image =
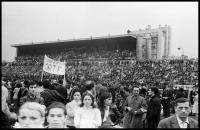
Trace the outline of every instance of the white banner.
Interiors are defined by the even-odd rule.
[[[175,90],[176,89],[183,88],[185,90],[192,90],[194,86],[195,85],[174,85]]]
[[[56,61],[52,59],[48,58],[45,54],[43,69],[44,71],[52,74],[61,75],[65,75],[65,62]]]

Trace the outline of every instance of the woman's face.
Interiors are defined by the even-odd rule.
[[[110,106],[112,102],[112,97],[110,97],[104,100],[104,104],[107,106]]]
[[[49,128],[64,128],[65,126],[65,119],[66,121],[65,117],[66,117],[64,113],[64,110],[60,108],[52,108],[52,110],[51,108],[47,117],[47,120],[49,124]]]
[[[18,119],[19,123],[22,128],[39,128],[43,125],[44,121],[44,117],[42,117],[40,112],[37,110],[32,110],[25,108],[24,108],[20,110],[19,113]]]
[[[77,101],[81,100],[81,96],[80,92],[75,92],[73,96],[73,99]]]
[[[83,100],[84,106],[88,107],[91,106],[92,102],[92,98],[88,95],[86,95]]]

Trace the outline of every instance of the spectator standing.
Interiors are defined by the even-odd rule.
[[[101,114],[102,123],[101,128],[113,128],[118,127],[116,128],[120,127],[118,125],[120,122],[122,118],[122,116],[118,109],[117,110],[117,106],[112,104],[112,94],[108,92],[106,92],[102,94],[101,95],[99,99],[100,100],[98,106],[100,110]]]
[[[150,98],[150,99],[147,110],[146,120],[147,124],[146,127],[149,128],[157,128],[157,126],[160,120],[161,106],[161,100],[159,95],[159,91],[158,88],[154,87],[151,87],[148,92],[149,92]]]
[[[192,108],[192,111],[195,115],[197,120],[198,118],[198,91],[197,91],[195,96],[194,97],[194,104]]]
[[[72,95],[73,95],[72,101],[66,104],[67,115],[66,118],[66,124],[68,128],[75,128],[74,123],[74,114],[76,110],[80,108],[81,102],[81,96],[82,94],[80,90],[78,89],[76,89],[74,90]]]
[[[157,128],[198,128],[198,122],[194,119],[189,117],[189,114],[191,110],[191,105],[190,107],[189,100],[186,98],[178,98],[177,100],[176,98],[175,105],[175,115],[171,116],[160,121]]]
[[[163,110],[163,114],[164,118],[166,118],[170,116],[170,112],[172,97],[172,91],[170,91],[170,89],[168,85],[167,85],[163,92],[162,97],[162,102]]]
[[[22,86],[21,82],[19,82],[15,84],[15,88],[13,92],[14,94],[13,99],[15,111],[16,113],[18,109],[19,109],[18,106],[18,95],[19,91]]]
[[[20,106],[26,102],[37,102],[41,104],[42,106],[44,103],[44,99],[42,97],[38,97],[37,94],[37,89],[36,91],[37,87],[37,83],[35,81],[31,81],[29,84],[28,91],[28,95],[21,98],[20,101]]]
[[[17,116],[16,113],[12,112],[10,112],[7,102],[8,95],[8,91],[6,87],[3,85],[5,83],[2,83],[1,90],[2,90],[1,93],[2,91],[1,104],[2,108],[1,109],[1,128],[11,128],[11,120],[17,120]]]
[[[99,128],[97,127],[101,126],[101,117],[100,110],[94,107],[94,98],[92,94],[86,92],[82,97],[82,101],[81,108],[76,111],[75,110],[74,123],[76,128]]]
[[[147,109],[147,104],[145,98],[144,98],[140,96],[139,95],[139,88],[134,86],[132,95],[128,96],[125,102],[124,107],[124,108],[126,112],[124,118],[123,127],[126,128],[141,128],[143,127],[142,120],[143,113],[144,113],[142,109]]]

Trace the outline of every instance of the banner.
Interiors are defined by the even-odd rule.
[[[48,58],[45,54],[43,69],[44,71],[52,74],[61,75],[65,75],[65,62],[56,61],[52,59]]]
[[[174,85],[174,89],[184,88],[182,89],[186,90],[192,90],[194,86],[195,85]]]

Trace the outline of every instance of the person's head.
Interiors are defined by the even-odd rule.
[[[17,82],[15,85],[15,88],[21,88],[22,86],[21,82]]]
[[[58,83],[62,85],[63,84],[63,80],[61,78],[60,80],[59,78]]]
[[[183,92],[185,90],[183,88],[179,88],[179,90],[177,91]]]
[[[28,87],[29,83],[30,82],[26,79],[25,81],[24,79],[23,85],[26,87]]]
[[[37,88],[37,83],[35,81],[31,81],[30,80],[28,89],[30,93],[35,93]]]
[[[22,128],[39,128],[43,127],[43,125],[45,118],[45,106],[40,104],[36,102],[27,102],[23,104],[19,109],[18,115],[18,119],[19,123]]]
[[[85,86],[86,90],[92,90],[94,86],[94,82],[90,80],[89,80],[85,82]]]
[[[85,92],[82,97],[82,98],[81,102],[82,100],[81,107],[83,106],[88,107],[92,106],[94,109],[94,98],[92,94],[87,92]]]
[[[134,96],[138,96],[139,94],[139,87],[134,87],[133,90],[133,94]]]
[[[50,81],[48,80],[44,80],[43,79],[42,84],[45,89],[49,89],[51,84],[50,85]]]
[[[72,92],[73,98],[72,96],[73,100],[78,101],[82,100],[81,99],[82,93],[80,90],[81,89],[76,88],[78,89],[74,89],[73,94]]]
[[[191,110],[190,104],[188,99],[186,98],[179,98],[175,100],[175,107],[174,105],[175,111],[176,113],[181,120],[185,121],[186,117],[188,117],[189,114]]]
[[[150,87],[148,92],[150,96],[159,95],[159,91],[157,87]]]
[[[67,114],[65,105],[63,103],[59,102],[55,102],[51,104],[47,109],[47,120],[49,128],[63,128],[65,127],[65,123],[66,119],[65,119]]]
[[[101,95],[99,98],[99,108],[102,109],[103,109],[107,106],[111,105],[112,101],[112,97],[111,93],[107,92],[105,92],[102,94]]]

